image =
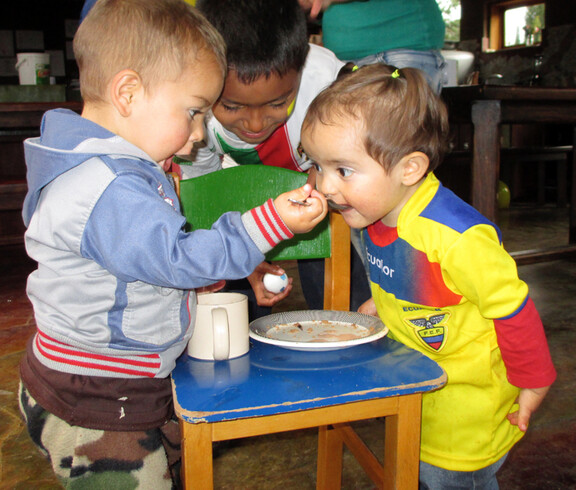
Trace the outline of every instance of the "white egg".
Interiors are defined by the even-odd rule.
[[[266,273],[263,278],[264,287],[270,292],[275,293],[281,293],[285,289],[288,284],[288,278],[285,273],[279,276],[274,274]]]

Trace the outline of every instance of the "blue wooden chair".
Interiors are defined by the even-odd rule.
[[[443,370],[427,357],[388,338],[340,351],[316,352],[298,352],[254,341],[247,355],[227,361],[200,361],[183,354],[172,374],[175,411],[181,422],[183,480],[186,489],[213,489],[212,442],[301,429],[318,427],[317,488],[338,489],[341,481],[343,444],[347,445],[378,488],[416,489],[418,484],[421,402],[422,393],[442,386],[447,381]],[[231,168],[178,183],[183,212],[194,228],[208,228],[225,210],[245,211],[284,191],[303,185],[307,178],[305,174],[273,167],[252,165]],[[350,231],[339,214],[331,213],[328,222],[306,237],[297,237],[268,256],[269,260],[326,257],[325,309],[348,311],[349,307],[350,267]],[[350,427],[349,422],[386,416],[384,466]]]

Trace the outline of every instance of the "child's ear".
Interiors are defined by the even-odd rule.
[[[110,95],[112,103],[121,116],[126,117],[130,115],[132,111],[135,98],[143,88],[142,81],[138,73],[132,70],[127,69],[119,72],[113,77],[110,86]]]
[[[416,184],[426,175],[429,165],[429,159],[426,154],[417,151],[405,156],[402,160],[403,167],[402,182],[404,185],[409,186]]]

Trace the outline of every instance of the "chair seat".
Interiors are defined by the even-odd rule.
[[[296,411],[382,397],[429,391],[443,385],[445,378],[444,372],[437,364],[418,352],[388,338],[346,349],[321,352],[306,352],[286,349],[252,340],[249,353],[241,357],[227,361],[209,362],[182,356],[172,374],[174,388],[176,409],[178,416],[190,423],[215,422]]]

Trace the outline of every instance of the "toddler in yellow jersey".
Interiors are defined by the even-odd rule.
[[[420,488],[498,489],[496,474],[511,447],[525,434],[532,413],[537,409],[556,377],[539,315],[528,293],[528,286],[519,279],[515,262],[503,247],[499,228],[439,183],[433,172],[440,163],[447,145],[448,125],[446,108],[418,70],[377,64],[365,66],[337,81],[318,95],[309,109],[302,128],[302,146],[316,169],[318,188],[352,228],[363,229],[363,242],[369,269],[372,297],[359,311],[379,315],[390,330],[391,337],[429,356],[441,365],[449,377],[446,387],[423,396]]]

